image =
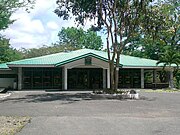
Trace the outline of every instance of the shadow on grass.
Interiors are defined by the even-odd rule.
[[[63,102],[63,104],[72,103],[79,101],[86,100],[123,100],[121,101],[130,100],[124,95],[115,95],[117,96],[100,94],[84,93],[74,93],[68,92],[70,93],[50,93],[32,94],[27,94],[21,97],[18,97],[18,94],[13,97],[13,96],[6,99],[0,101],[0,103],[3,102],[15,102],[13,103],[20,102],[24,102],[29,103],[33,102],[36,103],[44,102],[59,101],[66,101],[68,102]],[[157,99],[150,99],[146,97],[143,96],[142,98],[138,99],[139,100],[153,101]],[[134,99],[133,99],[131,100],[136,100]]]

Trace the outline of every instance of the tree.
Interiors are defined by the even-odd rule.
[[[55,11],[56,14],[66,20],[72,17],[70,16],[73,15],[77,23],[84,25],[86,20],[88,19],[92,20],[93,18],[96,24],[94,28],[100,30],[98,29],[104,28],[106,31],[107,39],[106,37],[107,46],[107,50],[109,62],[110,72],[111,85],[111,89],[115,90],[118,88],[119,66],[120,59],[119,58],[124,48],[128,43],[130,39],[134,37],[135,33],[139,31],[139,25],[143,20],[146,15],[146,10],[149,5],[150,0],[90,0],[92,1],[86,0],[57,0],[58,7]]]
[[[21,48],[19,51],[23,57],[24,58],[30,58],[42,56],[56,53],[63,52],[67,50],[72,51],[70,50],[74,50],[74,47],[71,46],[66,44],[67,45],[63,44],[65,45],[60,45],[56,43],[57,44],[53,44],[49,46],[45,45],[41,46],[43,47],[37,48],[30,48],[32,49]]]
[[[22,58],[20,52],[19,54],[17,50],[10,47],[9,40],[5,38],[1,37],[0,38],[0,48],[1,46],[0,53],[0,63],[3,63],[15,60],[18,60]]]
[[[143,51],[142,52],[141,56],[157,60],[163,52],[164,53],[167,49],[169,50],[173,50],[180,51],[180,23],[180,18],[179,13],[180,15],[180,10],[178,0],[165,0],[161,1],[157,1],[152,7],[151,5],[151,10],[148,10],[149,13],[147,14],[146,18],[142,24],[141,22],[141,28],[140,33],[137,37],[137,40],[131,41],[131,45],[127,46],[124,52],[124,53],[132,55],[131,54],[131,50],[139,51]]]
[[[58,42],[60,45],[65,44],[65,45],[68,44],[70,45],[75,49],[87,48],[90,49],[101,50],[102,48],[102,44],[103,44],[100,36],[98,36],[96,32],[90,30],[90,29],[86,31],[85,31],[81,28],[77,29],[79,28],[70,27],[72,28],[67,27],[69,28],[62,28],[58,35],[59,37],[59,42]]]
[[[33,7],[34,0],[1,0],[0,3],[0,31],[5,29],[9,27],[8,26],[14,22],[16,20],[11,20],[10,18],[13,13],[20,8],[25,8],[26,11]],[[6,62],[19,59],[21,58],[20,54],[17,50],[12,48],[9,43],[9,39],[5,39],[2,34],[1,36],[0,34],[0,63]]]
[[[180,62],[180,54],[176,52],[167,50],[164,54],[162,54],[158,62],[156,63],[158,64],[163,63],[164,67],[163,65],[163,68],[167,67],[171,70],[169,71],[172,72],[169,77],[169,86],[170,88],[174,88],[173,77],[173,70],[172,66],[174,63],[177,67],[177,69],[178,69]]]
[[[123,51],[123,54],[128,55],[144,58],[152,59],[155,60],[159,60],[160,55],[165,52],[166,48],[166,46],[161,40],[157,39],[156,41],[152,39],[149,35],[145,35],[145,37],[141,38],[143,37],[138,37],[138,39],[134,39],[133,41],[130,41],[130,44],[126,46],[125,47]]]
[[[13,23],[16,20],[11,20],[10,18],[13,13],[20,8],[23,8],[24,7],[26,11],[30,11],[28,10],[33,7],[34,1],[35,0],[1,0],[0,3],[0,30],[6,29],[9,25]]]
[[[180,70],[176,70],[175,73],[175,87],[178,89],[180,89]]]
[[[132,40],[130,45],[125,47],[125,49],[123,53],[126,54],[141,57],[148,58],[156,60],[165,61],[165,65],[168,65],[168,63],[172,63],[173,61],[177,63],[178,62],[171,59],[176,57],[180,51],[180,21],[180,14],[179,1],[177,0],[164,0],[162,1],[157,1],[151,8],[151,10],[149,10],[149,14],[147,14],[145,21],[141,25],[142,28],[139,35],[138,34],[137,38]],[[161,81],[164,75],[164,71],[163,70],[160,74],[160,79]],[[177,81],[178,79],[178,74],[174,74],[176,79]]]

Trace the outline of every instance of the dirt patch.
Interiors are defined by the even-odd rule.
[[[30,117],[18,117],[4,116],[0,116],[0,135],[13,135],[18,132],[29,122],[30,122]]]

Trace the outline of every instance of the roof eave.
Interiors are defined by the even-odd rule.
[[[3,70],[8,71],[13,69],[7,68],[0,68],[0,71],[5,71]]]
[[[162,66],[127,66],[123,65],[122,68],[133,68],[146,69],[162,69],[164,67]]]
[[[7,64],[9,68],[10,67],[56,67],[54,65],[48,64]]]

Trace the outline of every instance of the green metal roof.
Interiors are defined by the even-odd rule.
[[[100,57],[100,59],[106,59],[107,61],[107,58],[103,56],[101,56],[102,51],[96,51],[100,53],[93,53],[94,50],[86,49],[80,49],[82,50],[78,50],[70,52],[63,52],[49,55],[33,58],[21,60],[10,62],[6,64],[11,65],[56,65],[54,66],[59,65],[59,66],[63,64],[59,64],[61,63],[66,64],[66,62],[70,61],[74,59],[74,60],[85,57],[91,55],[93,55],[95,57]]]
[[[135,57],[125,55],[121,55],[120,58],[120,63],[125,67],[157,67],[157,63],[156,65],[157,61],[155,60],[147,59],[143,58]],[[158,67],[160,66],[164,66],[161,64],[159,64]]]
[[[9,66],[14,65],[20,66],[21,65],[45,65],[60,66],[73,61],[84,58],[84,57],[91,56],[100,59],[104,61],[108,61],[108,57],[107,52],[94,50],[90,49],[82,49],[78,50],[69,52],[63,52],[49,55],[33,58],[21,60],[10,62],[8,62],[6,66],[6,64],[1,64],[0,67],[8,68],[7,65]],[[146,59],[142,58],[134,57],[125,55],[121,55],[120,58],[120,64],[122,64],[124,68],[125,67],[157,67],[156,63],[158,62],[155,60]],[[159,65],[157,66],[161,66],[163,65]]]
[[[0,64],[0,69],[8,69],[8,67],[6,63],[2,63],[4,64]]]

